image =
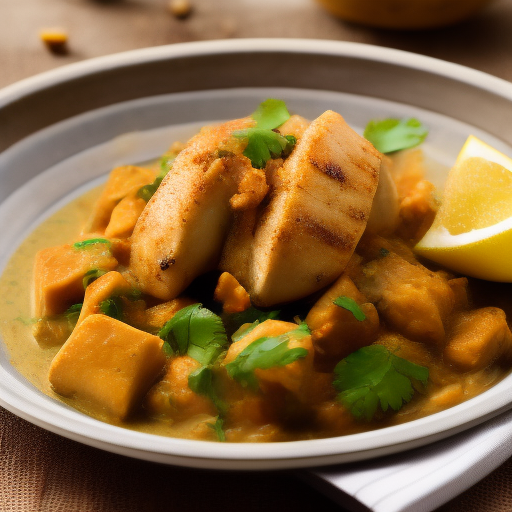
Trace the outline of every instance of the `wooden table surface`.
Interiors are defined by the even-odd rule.
[[[0,87],[54,68],[93,57],[144,47],[191,41],[231,38],[264,37],[309,38],[355,41],[410,51],[466,65],[512,82],[512,1],[498,0],[477,17],[455,27],[423,32],[399,32],[371,29],[344,23],[331,17],[311,0],[191,0],[193,12],[186,20],[178,20],[169,13],[166,0],[0,0]],[[78,444],[35,427],[0,408],[0,510],[8,512],[57,511],[101,511],[112,512],[149,511],[199,511],[203,509],[226,511],[334,511],[340,508],[300,481],[292,473],[227,473],[187,470],[127,459]],[[485,480],[441,508],[442,512],[511,510],[512,462],[508,461]],[[39,39],[39,30],[59,26],[69,33],[69,53],[55,56],[47,50]]]

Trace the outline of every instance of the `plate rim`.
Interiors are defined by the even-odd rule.
[[[240,39],[185,43],[140,49],[91,59],[63,66],[17,82],[0,90],[0,111],[6,105],[42,89],[80,77],[98,73],[118,67],[127,67],[149,61],[167,60],[179,57],[199,55],[204,56],[228,53],[269,52],[282,51],[300,54],[327,54],[338,56],[353,57],[416,69],[439,75],[489,91],[512,102],[512,84],[504,80],[464,66],[409,52],[359,43],[308,39]],[[24,404],[24,397],[13,396],[12,389],[10,394],[0,394],[0,404],[17,415],[46,429],[90,445],[114,452],[154,461],[183,465],[224,469],[261,469],[314,466],[325,463],[348,462],[361,459],[362,449],[357,452],[343,450],[334,452],[331,445],[346,437],[256,445],[250,443],[226,444],[169,438],[164,438],[170,449],[154,451],[120,443],[114,443],[51,423],[27,411],[34,408],[20,409],[19,404]],[[427,426],[428,434],[420,439],[410,432],[397,442],[383,445],[382,441],[370,443],[366,450],[378,456],[425,444],[425,438],[439,439],[468,428],[502,412],[508,405],[502,404],[495,410],[486,409],[484,416],[470,419],[467,423],[454,425],[441,431],[430,425],[448,411],[452,411],[444,416],[453,416],[472,408],[476,398],[447,410],[415,421]],[[393,433],[411,429],[409,423],[349,436],[362,444],[376,432],[385,438],[391,428]],[[306,453],[298,456],[293,453],[298,442]],[[203,455],[208,445],[211,455]],[[140,436],[161,437],[134,432]],[[182,451],[174,445],[185,446]],[[189,446],[196,455],[190,455]],[[4,386],[0,384],[0,391],[5,391]],[[248,450],[242,453],[240,446]],[[270,457],[272,451],[277,457]]]

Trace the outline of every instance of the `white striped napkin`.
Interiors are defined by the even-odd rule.
[[[345,508],[352,512],[370,511],[375,512],[429,512],[440,506],[475,484],[512,456],[512,410],[479,426],[436,443],[406,452],[373,460],[332,467],[318,468],[306,472],[305,479]]]

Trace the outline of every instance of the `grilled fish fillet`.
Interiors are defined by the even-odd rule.
[[[309,125],[294,150],[274,177],[268,199],[256,210],[251,210],[237,214],[224,248],[220,266],[222,270],[230,272],[248,291],[254,304],[258,306],[269,306],[302,298],[333,282],[343,271],[365,229],[378,183],[382,155],[367,141],[351,129],[340,115],[332,111],[327,111]]]
[[[218,155],[219,146],[230,139],[233,131],[247,128],[255,124],[251,117],[228,122],[218,126],[206,128],[190,140],[186,148],[179,153],[171,169],[140,216],[133,232],[130,262],[130,271],[143,291],[163,300],[173,299],[186,288],[195,277],[216,267],[232,216],[229,199],[235,194],[242,175],[252,168],[249,160],[240,154],[230,153],[221,159]]]

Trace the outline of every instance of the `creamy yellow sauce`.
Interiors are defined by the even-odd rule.
[[[0,329],[4,343],[8,350],[12,365],[35,386],[50,396],[56,396],[51,389],[47,376],[49,364],[60,347],[41,348],[32,335],[32,326],[31,295],[34,258],[37,251],[46,247],[72,242],[76,238],[79,227],[84,224],[91,209],[101,190],[95,189],[72,201],[35,228],[14,253],[0,278]]]

